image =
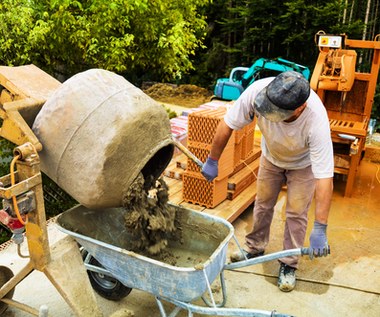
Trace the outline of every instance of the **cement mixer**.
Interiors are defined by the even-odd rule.
[[[35,66],[29,65],[17,67],[0,67],[0,116],[2,120],[0,136],[16,144],[10,174],[0,178],[0,194],[6,207],[0,211],[0,221],[11,229],[20,255],[31,260],[16,276],[4,266],[0,270],[0,315],[10,304],[37,316],[44,315],[42,311],[11,300],[15,286],[34,270],[39,270],[45,274],[78,316],[102,316],[91,287],[76,243],[70,238],[60,241],[59,245],[50,249],[47,234],[41,174],[41,170],[66,191],[82,205],[91,208],[121,207],[124,192],[139,173],[150,175],[149,182],[160,176],[172,157],[174,146],[171,136],[169,119],[164,108],[122,77],[104,70],[93,69],[74,76],[62,84]],[[21,255],[20,246],[24,239],[24,231],[28,243],[29,255]],[[77,283],[69,283],[75,279]]]
[[[122,77],[108,71],[97,69],[93,69],[73,76],[57,89],[39,112],[33,125],[33,131],[44,147],[39,154],[41,161],[41,169],[45,173],[81,204],[89,208],[102,208],[122,206],[123,191],[128,188],[141,170],[144,176],[151,175],[157,179],[171,160],[174,148],[167,114],[164,108]]]

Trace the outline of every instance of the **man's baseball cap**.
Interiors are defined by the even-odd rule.
[[[295,109],[303,105],[310,95],[310,87],[309,83],[300,73],[293,71],[286,71],[276,76],[274,80],[266,87],[259,92],[254,101],[255,110],[257,112],[268,120],[275,122],[284,121],[292,116]]]

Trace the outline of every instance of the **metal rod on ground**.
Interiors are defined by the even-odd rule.
[[[173,141],[176,147],[183,152],[186,156],[192,160],[202,169],[203,167],[203,163],[191,152],[183,145],[179,142],[173,138]]]

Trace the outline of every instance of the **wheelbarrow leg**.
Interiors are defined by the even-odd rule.
[[[225,304],[227,300],[226,287],[224,277],[224,271],[221,271],[220,275],[220,279],[222,294],[223,297],[221,302],[216,304],[212,294],[212,293],[210,288],[211,303],[205,296],[204,294],[202,297],[201,297],[203,301],[207,306],[212,307],[224,307]]]
[[[176,306],[172,312],[168,316],[165,311],[165,310],[161,301],[158,297],[156,297],[156,301],[160,311],[161,317],[173,317],[177,316],[177,315],[182,309],[180,307]]]

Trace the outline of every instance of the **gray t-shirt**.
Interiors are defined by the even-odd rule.
[[[255,81],[245,90],[241,96],[227,112],[224,119],[227,125],[234,130],[238,130],[251,122],[256,115],[257,119],[257,124],[263,136],[261,144],[262,150],[262,154],[273,164],[284,169],[301,169],[311,165],[314,176],[316,179],[333,177],[334,169],[334,162],[330,128],[329,122],[326,110],[318,95],[312,90],[307,101],[307,106],[298,118],[292,122],[273,122],[266,119],[254,111],[254,100],[257,94],[275,78],[271,77]]]

